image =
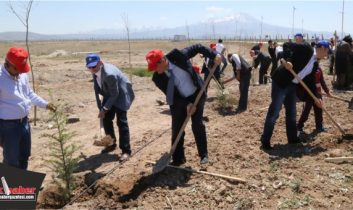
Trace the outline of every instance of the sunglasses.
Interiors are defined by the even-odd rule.
[[[94,69],[98,66],[96,65],[97,66],[87,67],[89,69]]]

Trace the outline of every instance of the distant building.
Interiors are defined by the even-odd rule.
[[[186,41],[187,39],[185,35],[174,35],[174,37],[173,41],[179,42],[180,41]]]

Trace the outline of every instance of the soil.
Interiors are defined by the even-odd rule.
[[[275,149],[269,153],[259,149],[259,141],[270,100],[271,85],[250,86],[248,110],[238,114],[234,112],[239,99],[238,82],[234,80],[225,86],[233,102],[225,108],[220,108],[218,99],[219,91],[215,82],[211,81],[204,113],[207,132],[210,163],[201,167],[190,125],[186,127],[185,146],[187,162],[184,167],[245,179],[247,183],[239,183],[217,177],[169,168],[158,174],[152,174],[152,165],[148,161],[156,161],[170,149],[171,127],[171,120],[168,106],[163,104],[165,97],[154,85],[149,77],[131,76],[136,98],[128,114],[133,154],[129,160],[123,163],[117,162],[121,152],[119,148],[108,154],[100,154],[101,148],[92,145],[99,135],[99,121],[91,77],[84,64],[85,51],[100,51],[103,61],[115,64],[122,69],[128,67],[128,57],[126,42],[92,41],[90,42],[43,42],[33,43],[33,63],[38,84],[38,94],[50,101],[49,90],[53,93],[53,101],[64,105],[65,115],[78,117],[79,121],[67,125],[68,129],[77,133],[72,141],[82,147],[77,155],[82,158],[76,173],[78,186],[74,193],[74,197],[80,194],[88,185],[95,185],[65,209],[68,209],[195,209],[282,209],[286,208],[313,209],[353,209],[353,176],[352,163],[337,164],[325,162],[325,157],[353,156],[353,142],[344,138],[328,117],[324,115],[324,124],[328,131],[323,133],[314,133],[315,124],[312,112],[305,126],[304,143],[299,145],[287,145],[284,113],[282,109],[271,142]],[[60,208],[55,199],[57,191],[52,185],[52,173],[44,160],[48,158],[50,141],[44,134],[54,132],[50,123],[47,111],[39,109],[37,125],[32,124],[32,153],[28,169],[48,174],[43,184],[44,190],[39,194],[38,208]],[[149,49],[158,48],[168,51],[174,47],[181,48],[189,44],[185,42],[149,41],[132,43],[132,66],[146,68],[145,55]],[[353,111],[348,109],[348,103],[324,98],[325,106],[334,119],[347,131],[353,131]],[[247,52],[251,45],[232,42],[224,42],[229,51],[242,54],[249,60]],[[353,92],[342,92],[334,91],[334,95],[351,100]],[[225,79],[233,76],[230,65],[226,70]],[[303,102],[297,102],[297,116],[301,113]],[[325,75],[326,82],[331,87],[332,76]],[[329,67],[326,59],[322,64],[325,71]],[[202,60],[197,56],[193,62],[201,64]],[[6,48],[9,44],[1,47]]]

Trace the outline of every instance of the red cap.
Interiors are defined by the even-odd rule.
[[[26,73],[30,71],[30,67],[27,61],[28,59],[28,55],[29,55],[27,51],[21,48],[14,47],[10,48],[6,56],[6,60],[11,64],[14,65],[18,73]]]
[[[216,49],[216,44],[215,43],[211,43],[210,46],[211,49]]]
[[[151,71],[155,71],[157,67],[157,64],[164,56],[162,51],[158,49],[154,49],[156,50],[153,50],[147,53],[146,58],[146,59],[148,63],[148,70]]]
[[[200,66],[196,64],[193,64],[193,70],[198,74],[202,73],[201,72]]]

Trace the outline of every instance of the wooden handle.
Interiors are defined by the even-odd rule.
[[[348,102],[349,104],[350,101],[346,99],[338,97],[339,96],[335,96],[333,95],[329,96],[326,94],[322,94],[325,95],[330,98],[336,99],[341,101]]]
[[[336,157],[332,158],[325,158],[325,161],[328,162],[337,163],[344,162],[353,161],[353,157]]]
[[[191,109],[195,109],[198,103],[201,98],[202,95],[210,81],[218,65],[216,64],[214,64],[209,73],[208,77],[207,77],[205,82],[200,91],[199,91],[197,96],[193,104]],[[172,155],[173,154],[182,135],[184,131],[187,124],[191,117],[192,116],[188,114],[176,138],[174,143],[173,144],[170,151],[170,155]]]
[[[103,120],[104,119],[100,118],[100,139],[102,139],[105,135],[105,133],[103,124]]]
[[[299,82],[304,88],[313,99],[315,102],[319,102],[319,100],[312,92],[307,86],[298,76],[293,70],[291,67],[290,69],[288,69],[291,73]],[[339,130],[342,134],[343,135],[345,135],[345,133],[343,129],[340,126],[332,117],[324,107],[322,105],[322,110],[327,114],[329,118]],[[282,57],[281,62],[283,65],[286,62]]]
[[[204,174],[208,175],[222,178],[227,179],[234,181],[245,183],[246,181],[245,179],[234,177],[226,175],[219,174],[205,171],[195,170],[193,169],[180,167],[171,165],[167,165],[167,167],[170,167],[183,170],[186,171],[194,173]],[[155,164],[155,162],[150,161],[146,161],[146,162],[151,164]]]

